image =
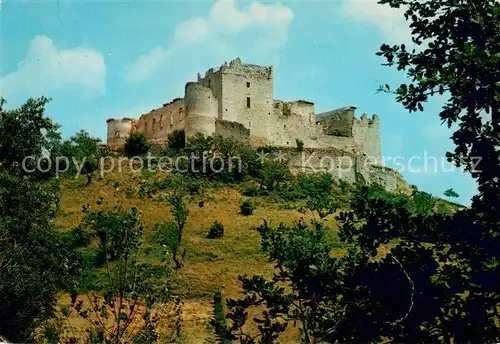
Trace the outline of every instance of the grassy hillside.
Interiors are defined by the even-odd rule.
[[[201,338],[214,339],[213,329],[208,324],[213,314],[212,298],[216,290],[220,288],[224,297],[236,298],[241,290],[238,274],[269,276],[274,270],[260,250],[259,234],[255,229],[265,218],[270,224],[289,223],[302,219],[312,219],[314,215],[310,212],[302,213],[297,210],[284,209],[284,206],[257,196],[255,200],[255,212],[249,216],[241,216],[239,205],[242,196],[241,192],[249,184],[226,185],[206,190],[203,195],[191,197],[188,205],[190,213],[181,246],[187,251],[183,269],[173,271],[173,275],[169,276],[174,293],[180,296],[184,304],[182,312],[182,334],[183,342],[199,343]],[[84,179],[63,181],[60,205],[61,210],[56,222],[57,227],[64,231],[77,226],[83,219],[82,206],[89,204],[91,209],[111,209],[118,203],[122,203],[125,209],[137,208],[144,226],[144,236],[148,244],[157,223],[172,219],[169,206],[165,201],[160,191],[151,198],[139,196],[142,184],[155,180],[160,180],[165,176],[126,173],[124,174],[110,174],[101,180],[96,180],[86,187]],[[216,220],[224,224],[224,237],[216,239],[205,238],[209,228]],[[93,280],[88,282],[98,285],[100,279],[105,279],[104,270],[92,274]],[[330,215],[326,220],[330,229],[335,227],[334,216]],[[61,295],[61,302],[66,304],[70,301],[68,295]],[[75,318],[72,322],[85,325]],[[204,202],[203,207],[198,206],[200,201]],[[103,200],[100,206],[95,202]],[[158,263],[153,260],[148,263]]]
[[[309,220],[315,218],[315,214],[298,208],[289,202],[280,201],[279,197],[267,196],[252,197],[256,208],[251,216],[240,215],[240,203],[246,190],[255,188],[256,184],[250,181],[238,184],[194,183],[190,179],[188,187],[192,192],[187,198],[189,214],[181,245],[186,251],[184,266],[178,270],[170,264],[161,261],[162,255],[157,253],[152,238],[156,224],[173,219],[166,198],[168,188],[157,187],[172,176],[146,172],[136,173],[126,171],[122,173],[108,174],[102,179],[97,178],[86,187],[86,178],[62,180],[60,211],[55,223],[60,231],[68,231],[80,224],[85,216],[81,208],[111,210],[118,204],[127,210],[137,208],[144,227],[144,245],[152,254],[140,258],[147,264],[158,267],[166,287],[179,297],[180,303],[170,302],[160,307],[160,332],[170,336],[174,332],[175,323],[180,319],[181,338],[183,343],[212,342],[216,340],[216,334],[210,322],[214,317],[213,295],[220,289],[224,298],[238,298],[242,289],[238,278],[240,274],[272,276],[273,266],[261,251],[259,234],[255,229],[265,220],[273,226],[283,222],[289,224],[300,219]],[[98,294],[107,278],[105,268],[90,268],[85,281],[86,288],[79,297],[86,305],[92,304],[88,294]],[[89,320],[70,314],[64,325],[70,335],[74,336],[90,326]],[[224,225],[224,236],[216,239],[206,238],[209,228],[217,220]],[[324,218],[327,229],[336,237],[337,223],[333,214]],[[292,327],[287,330],[281,340],[287,342],[297,342],[297,330]],[[61,312],[66,314],[70,301],[69,295],[63,293],[60,297]],[[92,257],[98,243],[94,240],[88,247],[82,249],[84,256]],[[438,201],[435,207],[452,211],[456,208],[444,201]],[[407,185],[400,184],[400,192],[409,194],[411,190]],[[342,248],[332,249],[332,255],[342,255]],[[388,247],[381,250],[383,256]]]

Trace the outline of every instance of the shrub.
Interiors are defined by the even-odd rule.
[[[171,253],[179,248],[180,244],[178,240],[178,231],[176,226],[174,222],[167,221],[156,224],[156,230],[153,234],[153,239],[156,244],[160,245],[165,248]]]
[[[240,205],[240,211],[242,215],[247,216],[251,215],[253,214],[254,206],[253,202],[251,200],[247,199],[246,199],[242,201]]]
[[[99,245],[97,255],[97,263],[100,267],[107,261],[114,261],[129,253],[131,248],[137,243],[142,232],[142,225],[139,220],[136,208],[132,208],[131,212],[127,212],[122,210],[114,211],[100,211],[87,213],[82,224],[84,229],[90,229],[99,240]]]
[[[297,149],[300,152],[302,152],[304,147],[304,145],[303,141],[302,141],[298,139],[296,139]]]
[[[207,236],[207,238],[213,239],[214,238],[221,238],[224,234],[224,226],[221,222],[217,221],[215,221],[213,225],[210,227],[209,232]]]
[[[142,133],[136,132],[138,133],[133,133],[129,135],[129,136],[126,140],[125,144],[123,148],[124,155],[130,157],[137,156],[141,156],[145,154],[149,151],[150,145],[146,136]]]
[[[85,247],[89,245],[91,241],[91,234],[84,230],[85,229],[80,226],[78,226],[71,230],[71,236],[72,246],[75,247]]]
[[[259,189],[257,187],[253,186],[249,187],[244,190],[243,191],[243,195],[249,197],[254,197],[258,195],[259,195]]]
[[[179,150],[184,148],[185,146],[185,134],[184,130],[174,130],[173,132],[168,135],[168,148],[175,150]]]

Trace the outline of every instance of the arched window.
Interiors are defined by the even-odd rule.
[[[116,129],[114,133],[114,137],[116,138],[120,138],[120,133],[118,129]]]
[[[156,126],[156,118],[153,118],[152,123],[152,132],[155,132]]]

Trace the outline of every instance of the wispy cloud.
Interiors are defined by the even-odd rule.
[[[241,55],[241,35],[253,30],[252,34],[244,47],[248,51],[255,51],[261,54],[272,55],[286,44],[289,25],[294,17],[293,11],[280,3],[272,4],[266,4],[255,2],[242,9],[238,9],[232,0],[221,0],[213,4],[207,17],[199,17],[191,18],[178,24],[175,28],[173,41],[169,44],[162,46],[158,46],[138,58],[132,63],[126,67],[124,77],[127,82],[139,82],[145,80],[166,65],[170,59],[191,53],[202,55],[215,54],[221,58],[230,54]]]
[[[380,30],[385,39],[389,43],[398,44],[402,43],[411,44],[411,36],[409,26],[403,15],[405,7],[403,6],[397,9],[396,8],[392,8],[388,5],[384,5],[378,4],[378,0],[347,0],[341,3],[341,13],[344,17],[354,21],[367,23],[375,27]]]
[[[106,90],[106,68],[104,58],[98,51],[81,47],[77,47],[70,49],[59,49],[48,36],[36,36],[31,42],[25,59],[19,63],[16,71],[7,74],[0,78],[0,92],[3,97],[18,97],[49,95],[53,91],[67,87],[76,87],[88,95],[97,95],[104,94]]]

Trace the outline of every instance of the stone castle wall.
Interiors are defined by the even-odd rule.
[[[184,98],[179,98],[161,107],[141,116],[137,123],[130,119],[108,120],[108,143],[123,142],[129,133],[135,131],[144,132],[153,142],[165,142],[169,133],[175,130],[184,130],[187,138],[198,132],[208,135],[216,134],[229,135],[228,126],[216,125],[216,120],[238,123],[250,131],[250,143],[255,146],[267,145],[281,147],[296,147],[296,140],[302,141],[305,147],[316,148],[325,148],[334,147],[372,157],[373,161],[379,162],[381,158],[381,147],[379,133],[379,119],[375,115],[371,120],[364,114],[358,120],[354,112],[356,108],[351,106],[319,114],[315,113],[314,103],[303,100],[289,101],[273,100],[273,66],[261,66],[243,63],[238,59],[224,64],[217,69],[210,69],[202,76],[198,75],[197,81],[186,83]],[[235,136],[244,132],[234,127],[230,135]],[[120,133],[117,138],[115,132]]]
[[[185,125],[184,104],[184,99],[178,98],[169,103],[166,103],[160,108],[155,109],[146,114],[141,115],[136,125],[132,127],[132,132],[136,131],[144,133],[153,143],[160,143],[165,142],[169,134],[176,130],[183,130]]]
[[[296,173],[305,173],[320,172],[332,174],[334,178],[348,182],[353,183],[364,181],[368,184],[376,184],[380,185],[389,191],[396,191],[403,179],[400,173],[390,168],[373,164],[365,157],[347,153],[341,150],[331,149],[306,149],[300,153],[297,149],[285,148],[282,151],[291,170]]]
[[[131,118],[114,119],[110,118],[111,119],[107,119],[107,143],[112,145],[123,144],[126,138],[132,130],[133,124],[137,121]]]
[[[316,114],[314,103],[305,100],[285,101],[273,99],[273,66],[261,66],[242,63],[239,58],[214,69],[209,69],[202,77],[199,73],[196,81],[188,82],[185,86],[184,98],[177,98],[171,102],[140,116],[139,121],[128,118],[108,120],[108,144],[123,144],[129,133],[136,131],[142,132],[155,143],[165,143],[169,134],[175,130],[184,130],[187,138],[199,132],[206,135],[219,134],[226,137],[235,137],[254,146],[263,146],[267,145],[287,149],[296,149],[298,140],[302,141],[305,148],[319,151],[326,150],[340,150],[346,156],[368,159],[373,164],[381,164],[381,145],[379,131],[379,118],[375,115],[370,119],[365,113],[358,119],[355,115],[356,108],[352,106]],[[385,174],[381,171],[366,176],[373,179],[377,173]],[[392,181],[384,180],[384,184],[393,185]],[[353,170],[353,175],[366,173]],[[296,165],[292,160],[292,167]]]

